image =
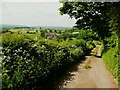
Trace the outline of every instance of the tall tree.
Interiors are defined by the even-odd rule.
[[[117,8],[118,10],[116,12],[120,11],[119,10],[117,7],[116,8],[116,4],[120,6],[119,3],[105,2],[101,3],[103,2],[62,2],[63,6],[59,8],[60,12],[61,15],[66,14],[68,14],[71,18],[75,18],[76,20],[76,25],[75,27],[82,29],[90,28],[94,31],[98,33],[98,34],[101,38],[102,39],[103,39],[108,36],[110,36],[110,32],[111,32],[109,25],[110,21],[112,22],[112,20],[115,21],[115,20],[108,16],[112,16],[110,15],[114,16],[115,17],[114,15],[116,14],[111,12],[115,11],[114,10],[115,9]],[[115,8],[113,9],[114,6]],[[118,18],[117,16],[116,18]],[[115,22],[114,23],[115,25]]]
[[[110,23],[110,27],[113,27],[111,28],[113,31],[117,31],[117,34],[119,34],[118,36],[120,36],[120,33],[119,35],[120,31],[120,2],[116,2],[112,3],[109,7],[109,11],[108,16],[111,18]]]

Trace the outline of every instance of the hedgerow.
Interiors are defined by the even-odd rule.
[[[83,44],[79,44],[81,42],[86,43],[83,41],[81,41],[78,43],[78,41],[74,42],[70,47],[68,44],[64,45],[58,43],[54,41],[42,39],[36,40],[29,37],[23,34],[14,34],[6,33],[4,34],[3,35],[3,40],[2,45],[3,43],[3,48],[2,53],[3,51],[2,70],[2,75],[3,89],[35,89],[42,88],[46,85],[43,85],[52,79],[50,78],[53,77],[57,74],[55,73],[62,72],[63,69],[67,67],[73,62],[74,62],[84,55],[84,51],[82,45]],[[72,45],[74,44],[75,46]]]
[[[119,62],[119,52],[118,47],[119,49],[118,45],[119,47],[118,42],[119,44],[118,39],[118,38],[116,34],[113,34],[112,36],[103,40],[103,45],[104,47],[103,52],[103,56],[102,56],[106,65],[107,69],[111,72],[116,79],[117,79],[118,83],[120,83],[119,78],[120,78],[119,69],[120,71]]]

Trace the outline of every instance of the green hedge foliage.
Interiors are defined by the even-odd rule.
[[[103,54],[103,58],[105,63],[107,67],[116,79],[119,80],[120,77],[119,72],[120,68],[119,67],[119,60],[118,62],[119,59],[117,54],[118,52],[118,47],[114,47],[116,48],[112,48]]]
[[[2,53],[3,51],[2,70],[2,79],[3,85],[2,83],[3,89],[26,89],[38,89],[43,88],[46,84],[47,82],[51,80],[51,77],[54,77],[58,72],[62,72],[63,69],[69,66],[69,65],[77,60],[78,60],[86,53],[84,52],[90,49],[85,46],[87,45],[86,44],[84,40],[76,41],[69,46],[70,44],[68,41],[66,45],[64,45],[62,44],[55,41],[42,39],[36,40],[27,36],[23,34],[15,34],[7,33],[3,34],[3,40],[2,45],[3,43],[3,48]],[[84,49],[83,47],[84,44]],[[91,49],[92,47],[89,48]]]
[[[118,38],[117,34],[113,33],[113,35],[108,38],[104,39],[103,42],[104,49],[103,50],[103,56],[102,56],[106,65],[106,66],[117,80],[118,80],[118,83],[120,83],[119,79],[120,77],[120,72],[119,57],[119,51],[120,53],[119,49],[118,45],[119,47],[118,42],[119,44],[118,39]]]

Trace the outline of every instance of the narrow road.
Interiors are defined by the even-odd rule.
[[[63,81],[65,82],[63,82],[61,87],[65,89],[66,88],[118,88],[116,80],[114,78],[108,70],[107,71],[103,62],[102,58],[100,58],[93,56],[86,56],[86,57],[85,61],[82,62],[75,66],[71,69],[68,71],[69,75],[70,76],[66,76],[70,78],[65,79],[66,78],[64,77],[62,77],[66,80]],[[100,56],[101,54],[100,55],[100,50],[101,46],[99,46],[97,55]],[[87,66],[90,68],[85,68],[85,66]]]

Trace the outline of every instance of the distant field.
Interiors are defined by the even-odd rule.
[[[36,38],[40,38],[40,31],[34,30],[26,30],[14,29],[9,30],[15,33],[22,33],[32,37],[34,38],[38,37]]]

